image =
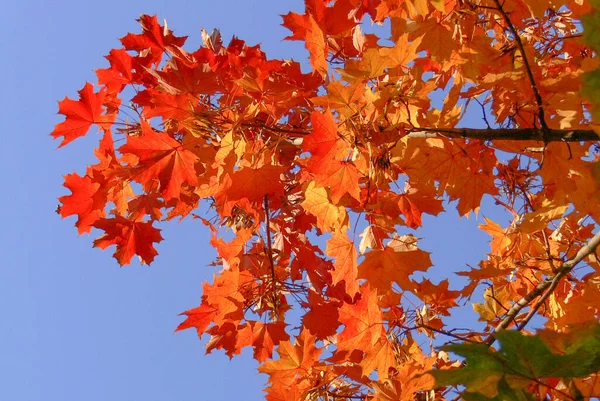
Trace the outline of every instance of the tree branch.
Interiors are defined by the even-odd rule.
[[[484,140],[505,140],[516,141],[533,140],[550,142],[557,141],[569,142],[592,141],[600,141],[600,136],[593,130],[584,130],[580,129],[572,130],[566,130],[548,129],[545,138],[543,133],[540,129],[532,128],[522,128],[508,129],[504,128],[486,129],[462,128],[415,128],[415,131],[409,133],[407,136],[417,138],[429,138],[438,136],[440,134],[453,137]]]
[[[576,129],[572,130],[560,129],[548,129],[545,138],[543,131],[537,128],[486,128],[482,129],[472,128],[436,128],[418,127],[408,132],[407,137],[414,138],[434,138],[441,134],[452,137],[458,137],[466,139],[488,140],[490,141],[497,140],[520,141],[530,140],[552,142],[567,142],[600,141],[600,135],[593,130]],[[281,128],[274,126],[263,126],[256,124],[244,124],[242,126],[265,129],[274,132],[299,136],[311,135],[312,131],[296,130]]]
[[[560,280],[565,276],[570,273],[575,266],[582,260],[589,255],[595,252],[596,248],[600,245],[600,231],[585,245],[581,248],[573,258],[563,263],[553,277],[539,284],[531,291],[513,305],[506,314],[504,318],[495,328],[493,333],[491,333],[485,341],[485,344],[491,345],[495,340],[495,335],[498,331],[506,329],[514,320],[517,315],[524,307],[528,305],[537,297],[544,294],[532,309],[525,320],[518,328],[520,331],[525,325],[558,285]]]
[[[274,267],[274,262],[272,248],[272,243],[270,229],[270,223],[269,208],[268,195],[264,195],[264,206],[266,225],[267,245],[267,249],[272,277],[273,283],[275,283],[276,277]]]
[[[410,130],[407,136],[413,138],[430,138],[438,136],[440,134],[452,137],[458,137],[467,139],[490,140],[501,140],[518,141],[531,140],[551,142],[555,142],[560,141],[565,142],[600,141],[600,135],[593,130],[589,129],[553,129],[547,128],[545,134],[540,128],[486,128],[482,129],[472,128],[440,128],[416,127]],[[293,136],[304,136],[312,134],[312,130],[293,129],[283,128],[277,126],[273,126],[257,124],[243,123],[242,126],[252,128],[259,128],[282,134],[289,134]]]
[[[532,88],[538,109],[538,116],[545,142],[546,142],[546,136],[549,130],[546,124],[542,98],[535,81],[532,70],[525,51],[520,35],[507,14],[499,0],[493,0],[497,7],[509,29],[514,36],[517,45],[521,54],[526,72]]]

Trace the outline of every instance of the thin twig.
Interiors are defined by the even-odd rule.
[[[544,141],[546,142],[546,136],[548,132],[548,127],[545,120],[545,115],[542,98],[535,81],[531,66],[528,60],[523,43],[519,34],[499,0],[493,0],[497,7],[509,29],[514,36],[515,41],[521,53],[525,69],[532,88],[538,109],[538,116],[544,137]]]
[[[267,193],[264,197],[264,207],[266,223],[267,247],[268,254],[269,258],[271,272],[273,280],[275,282],[275,277],[274,262],[272,248],[270,228],[270,222],[268,197]]]

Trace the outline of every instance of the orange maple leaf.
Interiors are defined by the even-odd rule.
[[[206,346],[206,353],[209,354],[214,350],[223,349],[230,358],[240,353],[240,349],[236,346],[238,330],[236,322],[228,321],[220,325],[214,325],[206,331],[211,336]]]
[[[236,346],[241,349],[246,346],[252,346],[254,350],[254,357],[260,364],[272,356],[274,346],[279,344],[280,342],[289,340],[289,336],[285,331],[285,322],[264,323],[257,321],[249,321],[239,328]]]
[[[308,329],[304,329],[296,338],[293,346],[290,341],[281,341],[276,352],[279,354],[279,359],[266,362],[257,369],[261,372],[270,375],[269,382],[275,386],[288,386],[298,379],[307,376],[310,372],[314,365],[318,362],[322,349],[316,347],[315,342],[315,337],[309,333]]]
[[[325,252],[330,256],[335,258],[334,269],[331,273],[332,277],[332,281],[334,285],[344,280],[347,293],[352,297],[359,290],[359,286],[357,278],[358,273],[357,266],[357,251],[355,245],[345,234],[338,232],[334,232],[331,239],[327,240],[327,246]]]
[[[264,165],[258,168],[246,167],[242,168],[233,173],[231,179],[231,186],[224,193],[229,201],[239,200],[245,198],[251,202],[262,201],[265,195],[280,195],[284,193],[284,188],[281,176],[286,170],[286,166]]]
[[[368,348],[364,349],[364,354],[361,360],[360,365],[362,369],[362,376],[369,377],[374,370],[377,370],[378,380],[382,381],[388,378],[389,368],[394,366],[396,363],[396,352],[392,346],[392,345],[386,336],[382,336],[377,342]]]
[[[306,189],[305,194],[305,199],[301,204],[304,209],[311,214],[317,217],[317,224],[320,229],[324,231],[332,231],[347,226],[348,222],[348,215],[345,208],[341,206],[334,206],[329,199],[326,188],[316,188],[314,182],[311,182]]]
[[[243,308],[245,299],[244,293],[251,292],[251,287],[254,277],[247,271],[240,271],[237,269],[223,270],[215,279],[213,284],[203,283],[203,292],[206,298],[208,304],[217,308],[218,312],[213,318],[214,324],[221,325],[228,319],[241,320],[244,316]]]
[[[327,75],[328,67],[327,56],[328,48],[325,36],[323,32],[315,19],[309,13],[308,17],[309,25],[305,38],[305,45],[310,54],[310,60],[313,68],[313,72],[318,72],[323,76]]]
[[[409,236],[397,237],[392,240],[381,250],[372,250],[366,253],[364,261],[359,266],[359,278],[366,278],[370,284],[382,292],[386,292],[390,290],[393,282],[395,282],[404,290],[410,290],[415,287],[415,283],[410,280],[409,276],[416,271],[425,271],[432,265],[430,260],[429,253],[416,248],[414,244],[414,237]]]
[[[435,312],[448,316],[450,315],[447,309],[457,306],[456,300],[460,295],[460,291],[453,291],[449,290],[449,283],[448,279],[442,280],[439,284],[435,285],[428,279],[423,279],[423,281],[417,284],[416,293],[419,298],[434,308]]]
[[[361,288],[359,301],[354,304],[344,303],[339,310],[339,320],[344,325],[344,329],[340,333],[337,338],[337,349],[336,353],[343,352],[351,353],[355,350],[365,351],[371,348],[381,339],[384,334],[384,328],[382,324],[383,318],[381,309],[378,304],[378,295],[377,289],[371,290],[370,285],[366,285]]]
[[[317,185],[322,187],[326,186],[330,188],[331,201],[335,204],[339,204],[342,197],[347,194],[356,200],[360,202],[360,189],[359,184],[360,174],[357,168],[349,162],[345,162],[333,160],[327,164],[325,168],[315,173],[315,181]]]

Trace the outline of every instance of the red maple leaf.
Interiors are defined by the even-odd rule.
[[[116,118],[116,114],[103,115],[103,106],[106,94],[106,90],[102,90],[95,94],[92,84],[87,83],[79,92],[79,100],[75,101],[67,97],[59,102],[59,114],[65,115],[65,121],[56,125],[54,130],[51,134],[55,139],[62,136],[63,139],[59,147],[62,147],[77,138],[86,135],[92,124],[96,124],[104,130],[108,130]]]
[[[134,50],[140,52],[147,50],[150,52],[150,59],[152,63],[158,63],[162,58],[164,52],[167,48],[174,50],[180,47],[184,44],[187,37],[175,37],[172,32],[165,27],[161,26],[158,22],[157,16],[141,15],[138,20],[142,27],[142,34],[136,34],[130,33],[121,39],[121,42],[127,50]]]
[[[325,298],[313,291],[308,291],[308,307],[309,311],[304,315],[302,322],[304,327],[306,328],[319,339],[323,339],[327,337],[335,334],[340,323],[338,321],[338,309],[341,302],[330,300],[326,300]]]
[[[176,328],[175,332],[191,328],[196,328],[199,338],[203,334],[213,321],[214,316],[218,313],[218,309],[206,303],[207,302],[202,302],[200,306],[194,308],[182,313],[182,315],[186,315],[188,317]]]
[[[258,321],[250,321],[239,328],[236,346],[241,349],[246,346],[252,346],[254,350],[254,357],[257,361],[262,363],[269,358],[272,358],[273,350],[274,346],[279,344],[280,342],[289,340],[289,336],[285,331],[286,324],[282,322],[269,323],[265,324]]]
[[[124,49],[112,49],[108,56],[104,56],[110,63],[110,68],[96,70],[96,74],[98,78],[98,83],[107,87],[108,92],[113,93],[120,93],[124,87],[132,82],[133,78],[133,74],[132,70],[133,60],[132,56]]]
[[[94,241],[94,246],[104,249],[111,245],[116,245],[116,251],[113,255],[122,266],[130,263],[132,256],[137,254],[144,264],[150,264],[158,253],[153,244],[163,240],[159,229],[152,226],[152,222],[141,222],[131,221],[121,216],[116,216],[115,218],[103,219],[96,221],[93,225],[94,227],[105,231],[105,234]]]
[[[197,185],[198,181],[194,163],[198,160],[197,156],[178,141],[166,134],[154,131],[148,124],[142,121],[142,136],[128,136],[127,143],[119,148],[125,160],[135,167],[131,174],[133,179],[143,185],[154,179],[158,179],[160,183],[160,190],[166,201],[175,198],[179,198],[182,184],[186,182],[192,185]],[[132,158],[128,155],[133,155],[137,158]]]
[[[104,208],[106,204],[106,188],[103,188],[100,182],[95,181],[88,175],[82,177],[75,173],[65,176],[64,186],[70,190],[73,194],[60,197],[59,200],[62,204],[59,209],[60,214],[64,218],[71,215],[77,215],[78,219],[75,225],[78,229],[79,234],[89,233],[94,223],[105,215]]]

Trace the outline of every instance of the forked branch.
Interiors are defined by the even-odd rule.
[[[523,328],[544,302],[557,287],[561,279],[571,272],[578,263],[586,257],[595,252],[600,243],[600,231],[585,245],[581,248],[573,258],[562,263],[555,275],[537,285],[534,289],[519,300],[509,309],[504,318],[495,328],[493,333],[490,334],[484,342],[490,346],[495,340],[495,333],[501,330],[508,328],[522,309],[527,306],[540,295],[543,295],[532,308],[528,315],[518,328],[520,330]]]

